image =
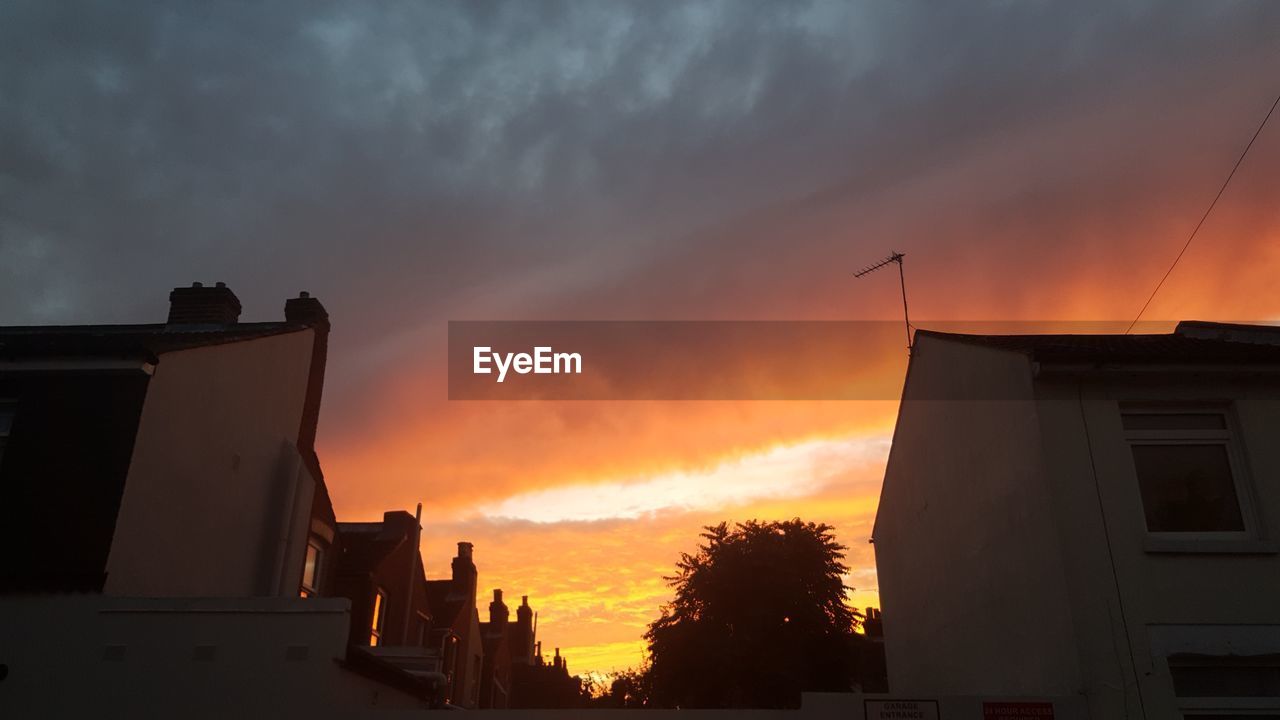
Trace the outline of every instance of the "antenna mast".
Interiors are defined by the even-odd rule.
[[[877,263],[865,267],[854,273],[854,278],[861,278],[892,263],[897,263],[899,270],[900,282],[904,311],[904,322],[906,333],[908,354],[912,354],[913,348],[907,301],[903,263],[904,254],[896,251],[891,251],[890,255]]]

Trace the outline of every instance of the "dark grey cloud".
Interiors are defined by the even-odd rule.
[[[896,229],[924,243],[922,225],[906,230],[878,215],[866,226],[884,234],[807,245],[814,218],[879,197],[980,155],[1042,131],[1050,139],[1065,117],[1087,125],[1092,106],[1118,113],[1134,98],[1134,124],[1107,131],[1107,148],[1187,101],[1189,91],[1219,88],[1219,98],[1241,100],[1214,126],[1197,106],[1184,108],[1202,129],[1230,129],[1253,111],[1241,98],[1266,94],[1276,57],[1280,4],[1265,2],[989,3],[697,2],[489,2],[61,3],[8,1],[0,5],[0,323],[123,322],[162,318],[167,288],[194,280],[226,280],[242,296],[249,318],[277,317],[284,297],[304,288],[326,300],[342,332],[334,366],[350,381],[385,369],[451,317],[506,318],[550,312],[597,316],[699,314],[713,298],[739,298],[747,287],[765,301],[794,288],[805,272],[879,251]],[[1075,148],[1037,158],[1060,166],[1014,169],[1002,190],[1034,205],[1038,177],[1070,177]],[[757,218],[781,208],[785,217],[761,235]],[[915,222],[929,209],[905,212]]]

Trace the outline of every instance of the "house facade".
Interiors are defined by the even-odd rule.
[[[281,705],[297,709],[428,708],[439,697],[437,677],[410,671],[349,642],[352,603],[335,593],[333,572],[341,539],[314,445],[322,395],[329,330],[328,312],[305,292],[285,302],[284,321],[240,323],[240,300],[222,283],[174,289],[166,322],[154,324],[0,328],[0,665],[4,669],[1,716],[108,714],[224,716]],[[64,692],[69,676],[81,692]]]
[[[958,695],[1019,698],[1084,698],[1092,718],[1254,717],[1280,712],[1280,444],[1280,329],[1208,323],[1182,323],[1171,335],[982,336],[919,331],[911,360],[874,530],[889,681],[894,695]]]
[[[327,314],[317,300],[304,295],[287,301],[284,322],[238,323],[240,304],[228,287],[175,288],[166,324],[147,325],[0,328],[0,395],[8,433],[0,467],[0,564],[9,569],[3,582],[12,588],[79,590],[126,596],[297,596],[310,544],[326,549],[334,535],[333,515],[314,449],[329,330]],[[47,544],[25,541],[51,527],[66,528]]]

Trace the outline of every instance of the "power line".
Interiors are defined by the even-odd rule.
[[[1260,134],[1280,102],[1279,94],[1260,124],[1233,167],[1205,212],[1187,239],[1179,253],[1145,302],[1138,314],[1126,329],[1125,334],[1130,332],[1145,312],[1186,251],[1209,216]]]

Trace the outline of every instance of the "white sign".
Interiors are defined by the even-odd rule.
[[[864,708],[866,720],[939,720],[939,712],[937,700],[865,700]]]

